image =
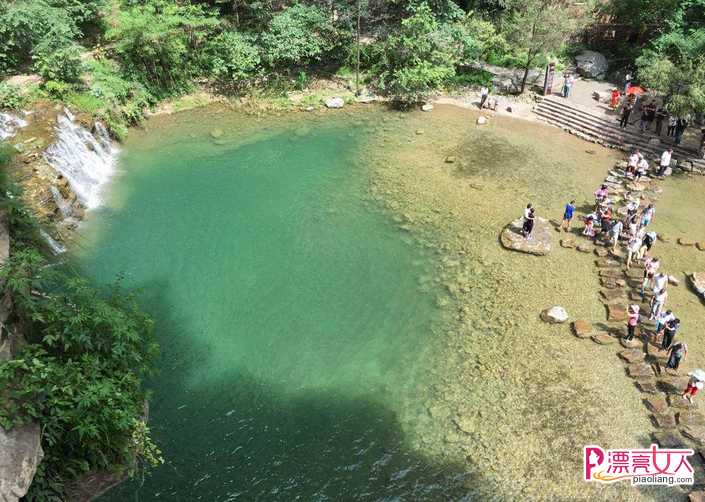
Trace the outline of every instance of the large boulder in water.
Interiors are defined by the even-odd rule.
[[[325,106],[328,108],[337,109],[343,108],[345,103],[344,102],[343,98],[337,97],[330,97],[332,98],[328,98],[325,102]]]
[[[582,76],[590,78],[600,78],[604,77],[608,69],[608,62],[604,55],[594,51],[587,50],[582,52],[575,58],[578,72]]]
[[[503,246],[508,249],[535,255],[546,255],[551,251],[552,243],[552,235],[550,223],[544,218],[536,218],[532,233],[526,239],[521,233],[523,221],[521,217],[509,224],[502,232],[500,236],[500,241]]]
[[[25,496],[44,454],[40,442],[40,428],[38,424],[29,424],[16,427],[9,431],[0,428],[0,499],[4,502],[16,502],[21,498]]]

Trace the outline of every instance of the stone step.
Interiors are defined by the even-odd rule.
[[[584,121],[576,117],[567,115],[554,110],[537,107],[534,111],[542,119],[550,124],[566,129],[577,131],[594,140],[619,149],[628,150],[632,148],[639,148],[642,152],[655,157],[659,156],[667,145],[650,145],[647,139],[615,133],[608,129],[604,129],[602,125]],[[702,169],[705,168],[705,161],[696,157],[696,153],[674,149],[675,158],[692,162],[694,166]]]
[[[604,130],[615,134],[625,139],[621,142],[632,143],[643,143],[647,144],[650,139],[657,138],[661,140],[660,145],[651,145],[652,147],[657,146],[664,148],[668,146],[672,147],[676,156],[689,157],[694,157],[697,161],[697,152],[687,147],[670,144],[669,138],[662,136],[658,136],[650,132],[644,133],[636,132],[632,129],[622,129],[618,127],[619,117],[617,114],[611,118],[603,115],[599,115],[585,109],[577,107],[560,99],[548,98],[543,98],[536,108],[555,110],[562,114],[567,114],[571,117],[579,118],[581,121],[598,125]]]

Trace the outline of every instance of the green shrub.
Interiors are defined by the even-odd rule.
[[[46,81],[43,85],[43,89],[49,97],[60,100],[63,100],[72,92],[73,88],[70,84],[64,82],[58,81]]]
[[[260,41],[262,52],[262,58],[275,68],[281,69],[315,64],[319,62],[342,42],[327,13],[317,5],[295,4],[290,7],[276,14],[273,18],[267,31],[260,36]]]
[[[419,101],[453,77],[457,60],[457,50],[447,32],[442,31],[430,8],[424,3],[414,9],[412,15],[402,21],[400,29],[388,38],[379,69],[378,87],[384,92],[399,101],[407,103]]]
[[[52,43],[44,41],[34,48],[32,57],[35,69],[44,80],[51,80],[69,83],[77,83],[80,79],[81,74],[83,70],[83,66],[80,58],[82,50],[77,44],[69,44],[58,47],[54,47]]]
[[[8,109],[19,110],[26,104],[27,100],[22,94],[17,86],[11,85],[4,82],[0,82],[0,109]]]
[[[28,496],[29,500],[41,500],[51,496],[62,497],[63,484],[91,470],[127,467],[132,473],[138,467],[146,446],[153,461],[159,462],[160,457],[141,424],[145,394],[139,382],[149,371],[157,350],[153,338],[152,321],[138,309],[134,295],[124,293],[118,281],[105,296],[92,288],[82,279],[55,271],[32,247],[15,250],[0,272],[5,291],[15,300],[12,322],[22,323],[27,342],[15,359],[0,365],[0,385],[6,394],[0,413],[0,423],[5,429],[34,420],[41,425],[45,457]],[[142,437],[143,445],[135,444],[134,439]]]
[[[242,84],[255,76],[260,64],[260,57],[257,48],[253,45],[252,40],[237,32],[231,31],[226,31],[213,38],[208,44],[205,52],[210,73],[222,83],[230,83],[237,86]]]

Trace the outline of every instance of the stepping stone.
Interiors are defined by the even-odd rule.
[[[660,233],[658,233],[657,236],[657,240],[658,240],[664,243],[670,243],[671,241],[670,237],[668,235]]]
[[[626,273],[627,277],[632,278],[641,278],[643,279],[644,274],[642,270],[634,268],[630,268]]]
[[[652,416],[655,423],[657,427],[666,429],[675,428],[676,426],[676,420],[672,413],[666,413],[660,414],[654,413]]]
[[[703,251],[705,251],[705,242],[700,241],[702,242],[698,242],[694,245],[696,246],[698,250]]]
[[[630,349],[624,350],[618,353],[618,356],[630,364],[633,363],[643,362],[646,354],[642,350],[634,348],[636,349]]]
[[[642,297],[640,293],[637,291],[630,291],[629,294],[629,299],[632,301],[640,302],[642,301]]]
[[[672,275],[669,275],[668,278],[668,282],[670,285],[679,286],[680,284],[680,283],[679,279],[678,279]]]
[[[695,245],[695,241],[691,240],[687,238],[680,237],[677,239],[677,243],[682,246],[685,246],[690,247]]]
[[[623,347],[628,348],[638,348],[643,347],[643,342],[637,338],[631,339],[633,340],[628,340],[624,338],[620,338],[620,343]]]
[[[597,247],[594,250],[594,252],[597,256],[601,257],[605,257],[609,255],[609,252],[606,248],[602,247]]]
[[[605,300],[609,301],[613,301],[619,299],[624,299],[624,291],[620,289],[605,289],[600,291],[600,293]]]
[[[607,311],[607,320],[616,322],[623,321],[627,320],[627,308],[622,304],[610,304],[606,305]]]
[[[583,253],[588,253],[592,252],[594,248],[592,246],[584,244],[579,244],[578,246],[577,244],[576,250]]]
[[[693,402],[692,404],[686,399],[682,398],[680,394],[669,394],[668,399],[669,405],[674,408],[685,410],[693,410],[697,408]]]
[[[576,244],[575,240],[571,238],[560,239],[559,243],[561,247],[570,249],[575,248]]]
[[[617,279],[615,282],[618,287],[625,287],[626,285],[626,281],[623,279]]]
[[[600,332],[590,337],[594,342],[602,345],[606,345],[616,343],[617,339],[606,332]]]
[[[602,278],[601,277],[600,282],[602,286],[609,289],[613,289],[618,287],[617,281],[612,278]]]
[[[620,270],[611,268],[604,268],[606,269],[602,269],[598,272],[600,277],[609,278],[616,280],[624,277],[624,273]]]
[[[649,394],[656,394],[659,392],[656,383],[655,379],[644,378],[646,379],[636,379],[637,388],[642,392]]]
[[[661,396],[651,396],[644,399],[643,401],[645,405],[652,413],[657,414],[662,414],[666,413],[668,409],[668,405],[665,399]]]
[[[661,377],[658,379],[660,387],[662,387],[665,391],[670,393],[681,394],[687,385],[689,378],[688,376],[668,375],[670,374],[663,373]],[[659,360],[667,360],[665,353],[662,357],[659,353],[659,356],[654,355]]]
[[[627,367],[627,373],[630,377],[635,378],[642,379],[645,377],[653,377],[654,375],[653,369],[646,363],[637,363],[633,364],[629,364]]]
[[[593,327],[591,323],[585,320],[575,320],[572,325],[573,332],[577,337],[582,338],[586,338],[590,336],[593,332]]]
[[[606,258],[602,258],[595,261],[596,265],[601,268],[608,268],[619,267],[620,263],[617,261],[612,259]]]
[[[681,437],[672,431],[657,431],[652,434],[652,437],[661,448],[675,448],[679,449],[684,447],[684,443]]]
[[[681,432],[686,438],[690,439],[695,442],[699,446],[705,446],[705,426],[689,425],[681,428]]]
[[[705,417],[701,414],[691,411],[680,411],[677,415],[679,425],[684,426],[705,426]]]

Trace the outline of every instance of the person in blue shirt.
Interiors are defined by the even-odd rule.
[[[565,207],[563,218],[561,226],[561,229],[565,229],[566,232],[570,232],[571,224],[575,208],[575,200],[571,200]]]

